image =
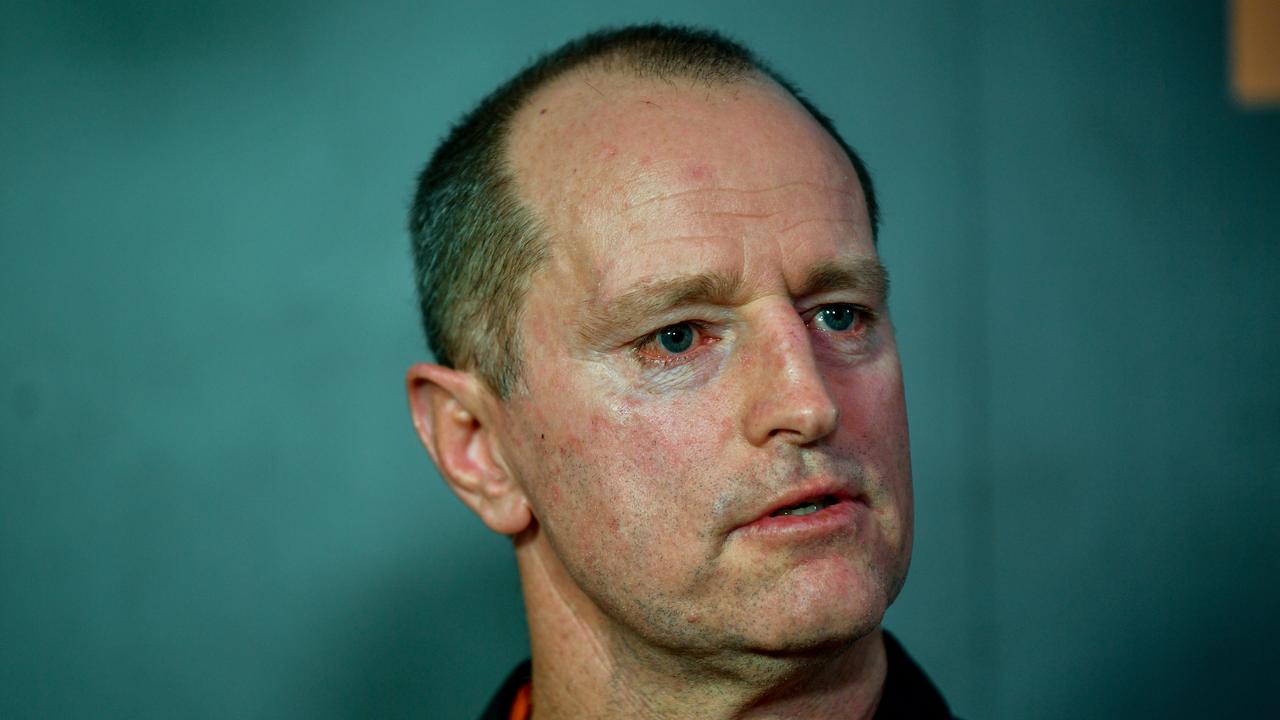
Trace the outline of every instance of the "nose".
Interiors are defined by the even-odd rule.
[[[744,373],[745,399],[743,411],[744,433],[752,445],[761,446],[774,440],[800,445],[813,443],[833,432],[839,424],[839,407],[829,391],[814,351],[808,328],[792,307],[778,309],[754,336],[747,350],[755,372]]]

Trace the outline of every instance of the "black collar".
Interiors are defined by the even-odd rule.
[[[938,690],[892,635],[887,631],[883,633],[888,669],[883,693],[874,720],[951,720],[953,716]],[[525,659],[507,678],[482,715],[479,720],[508,720],[512,704],[519,689],[531,680],[531,662]]]

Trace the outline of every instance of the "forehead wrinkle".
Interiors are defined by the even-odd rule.
[[[714,217],[725,217],[747,219],[767,219],[778,215],[780,211],[776,211],[761,213],[738,212],[728,211],[698,211],[693,214]]]
[[[706,187],[696,188],[670,193],[663,193],[635,202],[629,199],[622,204],[624,212],[663,202],[679,200],[693,197],[723,195],[728,197],[743,196],[751,196],[801,187],[847,196],[855,201],[859,196],[851,189],[838,187],[812,181],[793,181],[766,188],[736,188]]]
[[[777,232],[781,235],[786,234],[797,228],[810,223],[822,222],[827,223],[857,225],[857,221],[853,218],[833,217],[819,217],[817,218],[809,218],[797,221],[786,226]]]
[[[659,198],[622,212],[632,214],[640,224],[631,226],[633,232],[649,223],[682,224],[686,234],[726,234],[740,240],[750,236],[786,236],[811,223],[851,226],[855,235],[862,237],[865,213],[860,210],[857,193],[831,192],[814,192],[800,187],[809,187],[811,183],[790,183],[778,189],[745,192],[717,189],[699,192],[700,197],[690,199],[687,192]],[[840,234],[849,232],[841,228]]]
[[[581,339],[589,343],[596,342],[617,328],[630,328],[677,308],[694,305],[730,305],[739,297],[743,286],[742,277],[739,272],[725,273],[713,271],[702,273],[637,283],[611,299],[589,298],[578,329]]]

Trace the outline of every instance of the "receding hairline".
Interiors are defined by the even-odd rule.
[[[588,60],[553,77],[546,79],[528,94],[505,121],[500,150],[506,166],[510,173],[514,139],[538,117],[545,113],[555,113],[557,109],[553,101],[560,94],[590,98],[598,97],[602,103],[618,90],[630,91],[638,85],[648,84],[659,89],[681,88],[680,81],[690,82],[688,89],[702,88],[708,91],[720,91],[738,86],[755,86],[787,98],[803,107],[794,93],[762,69],[754,66],[745,67],[739,74],[704,77],[696,74],[672,73],[661,76],[632,70],[628,66]]]
[[[848,192],[857,192],[872,224],[872,242],[876,236],[875,220],[868,188],[840,138],[814,116],[811,108],[789,87],[760,67],[748,66],[738,76],[716,76],[711,80],[673,75],[660,77],[633,72],[624,66],[598,65],[588,62],[547,80],[529,95],[507,121],[500,154],[503,171],[510,182],[508,189],[512,197],[539,225],[539,241],[550,247],[559,237],[548,231],[551,226],[546,211],[552,206],[547,201],[548,186],[556,192],[566,187],[570,179],[557,177],[548,185],[546,176],[539,185],[525,176],[535,163],[545,162],[549,151],[553,158],[564,156],[563,134],[568,128],[547,130],[538,126],[542,118],[554,119],[567,101],[582,99],[614,112],[621,106],[609,99],[616,93],[627,93],[629,102],[644,102],[645,88],[652,88],[658,92],[706,90],[711,96],[702,98],[710,102],[727,92],[742,87],[757,90],[793,107],[799,117],[807,119],[830,144],[831,150],[849,170],[848,177],[853,183]],[[621,140],[601,138],[603,144],[622,146]],[[594,116],[578,114],[577,122],[590,121]],[[582,113],[582,106],[576,105],[570,111]],[[681,85],[681,80],[692,81],[693,85]],[[716,188],[690,190],[711,191]],[[729,192],[735,188],[720,188]]]
[[[498,157],[502,171],[510,182],[507,191],[537,225],[538,241],[548,248],[556,238],[548,232],[549,223],[527,181],[518,170],[516,153],[521,141],[527,141],[534,128],[533,123],[543,112],[554,113],[557,93],[569,93],[569,97],[607,95],[623,88],[630,91],[640,84],[650,84],[659,89],[678,87],[681,80],[689,81],[710,91],[722,90],[741,85],[752,85],[770,91],[799,105],[798,100],[791,91],[755,65],[745,65],[740,74],[704,76],[693,74],[673,73],[662,75],[637,71],[619,61],[606,62],[599,58],[593,58],[545,80],[525,98],[506,120],[501,138]]]
[[[795,92],[761,67],[746,65],[739,74],[706,77],[676,73],[661,76],[635,71],[624,65],[600,63],[590,60],[547,79],[527,96],[506,121],[499,154],[502,169],[511,184],[508,190],[516,202],[538,223],[543,234],[539,241],[550,244],[554,237],[545,235],[548,219],[542,212],[528,181],[519,170],[518,150],[530,153],[526,159],[533,160],[532,151],[523,147],[536,133],[537,120],[545,114],[556,115],[559,101],[600,97],[599,105],[605,108],[614,104],[606,101],[614,92],[634,92],[638,86],[647,85],[661,91],[676,89],[696,90],[704,89],[711,93],[722,92],[738,87],[753,87],[794,105],[801,114],[810,119],[831,142],[837,153],[849,163],[864,203],[868,202],[867,190],[852,160],[844,150],[842,141],[813,116],[812,112]],[[681,88],[680,80],[694,83]],[[548,147],[542,146],[537,151],[546,152]]]

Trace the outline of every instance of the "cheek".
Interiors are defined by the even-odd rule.
[[[834,394],[841,411],[841,424],[832,442],[842,451],[858,459],[882,479],[881,491],[892,494],[909,520],[911,500],[911,477],[909,435],[901,375],[896,362],[855,370],[835,385]]]
[[[841,377],[839,381],[831,384],[831,391],[840,409],[840,427],[835,439],[837,443],[850,449],[874,449],[877,454],[895,453],[905,449],[907,428],[904,398],[899,374],[888,368],[873,367],[857,369]]]
[[[534,475],[528,479],[534,508],[553,534],[587,552],[621,544],[632,549],[617,548],[620,553],[632,555],[632,562],[646,562],[656,559],[658,545],[670,545],[672,537],[687,529],[692,532],[702,525],[689,516],[697,512],[706,513],[707,499],[718,491],[713,482],[719,454],[733,442],[731,415],[722,411],[694,413],[695,401],[689,396],[677,402],[622,396],[589,403],[565,403],[558,413],[538,412],[545,432],[530,431],[533,461],[525,464]]]
[[[680,413],[682,408],[661,405],[653,406],[631,402],[623,404],[622,411],[593,416],[590,426],[591,446],[582,447],[579,457],[592,477],[585,479],[619,501],[610,508],[615,515],[630,516],[635,522],[644,522],[654,515],[677,516],[697,494],[698,478],[713,464],[717,434],[702,419]]]
[[[834,382],[828,382],[828,388],[840,409],[840,425],[835,442],[852,450],[867,448],[883,458],[905,453],[909,443],[906,427],[906,403],[902,385],[902,371],[895,351],[887,350],[871,363],[855,366],[837,375]]]

